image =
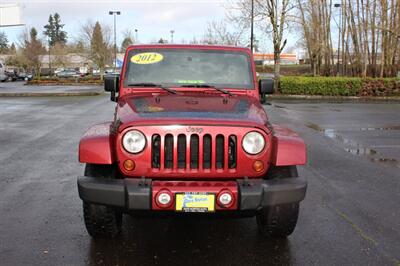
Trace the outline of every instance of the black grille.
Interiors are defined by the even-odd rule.
[[[219,169],[223,169],[224,167],[224,136],[222,135],[217,135],[216,140],[216,168]]]
[[[170,134],[169,134],[165,136],[164,155],[164,167],[168,169],[172,169],[173,167],[173,136]]]
[[[206,169],[211,169],[211,151],[212,153],[211,146],[211,136],[207,134],[208,135],[204,135],[203,140],[203,168]]]
[[[233,135],[231,135],[229,136],[228,151],[228,163],[229,169],[235,169],[237,165],[237,137]]]
[[[172,134],[165,135],[164,140],[164,147],[161,148],[162,138],[159,134],[155,134],[152,137],[151,149],[152,147],[151,156],[152,160],[151,167],[154,169],[160,169],[163,162],[164,164],[164,169],[174,169],[174,163],[177,163],[177,169],[186,169],[188,164],[190,165],[190,169],[200,169],[198,168],[209,169],[215,167],[215,169],[224,169],[226,168],[233,169],[237,168],[237,138],[234,134],[226,138],[224,135],[220,134],[215,137],[215,144],[211,135],[209,134],[202,136],[203,146],[203,150],[200,150],[200,136],[196,134],[192,134],[188,140],[188,142],[185,134],[178,134],[176,146],[174,148],[174,138]],[[161,152],[164,151],[164,159],[161,163]],[[202,168],[200,164],[200,158],[204,159],[203,160]],[[174,162],[174,152],[177,161]]]
[[[178,137],[178,167],[179,169],[183,169],[186,168],[186,135],[180,134]]]
[[[159,169],[160,167],[160,155],[161,149],[160,151],[161,145],[161,139],[160,135],[153,135],[152,138],[152,168],[156,168]]]
[[[190,168],[193,169],[198,169],[199,167],[199,136],[197,135],[191,135],[190,142]]]

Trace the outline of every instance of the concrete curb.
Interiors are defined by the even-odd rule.
[[[28,87],[31,86],[38,86],[42,87],[51,86],[73,86],[77,87],[82,86],[82,87],[95,86],[102,86],[105,84],[101,83],[26,83],[23,85]]]
[[[93,92],[20,92],[16,93],[12,92],[8,93],[0,93],[0,97],[58,97],[79,96],[95,96],[103,94],[103,92],[95,92],[91,91]]]
[[[338,102],[363,102],[384,101],[400,101],[400,96],[381,96],[369,97],[347,96],[330,96],[310,95],[268,95],[266,100],[279,100],[302,101],[324,101],[333,102],[331,101]]]

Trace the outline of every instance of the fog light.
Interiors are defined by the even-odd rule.
[[[157,194],[156,201],[160,208],[161,207],[165,208],[170,206],[172,202],[172,196],[170,192],[168,191],[161,191]]]
[[[135,165],[134,161],[130,160],[125,160],[123,164],[125,170],[129,171],[133,171],[135,169]]]
[[[253,167],[254,171],[258,172],[262,172],[264,169],[264,165],[262,161],[256,160],[258,161],[256,161],[253,163]]]
[[[227,191],[223,191],[219,194],[218,199],[218,204],[222,207],[230,207],[232,205],[233,201],[233,197],[232,193],[231,193]]]

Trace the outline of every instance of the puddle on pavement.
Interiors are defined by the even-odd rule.
[[[372,149],[366,148],[346,148],[345,150],[350,153],[354,155],[373,155],[377,154],[377,151]]]
[[[393,166],[393,167],[397,167],[400,168],[400,162],[398,160],[391,158],[370,158],[370,161],[375,162],[382,163]]]
[[[379,127],[365,127],[359,129],[362,131],[385,131],[396,130],[400,130],[400,125],[387,125],[389,126]]]
[[[345,151],[357,156],[364,156],[368,157],[371,162],[381,163],[392,166],[400,168],[400,163],[397,159],[391,158],[386,158],[380,157],[380,154],[376,150],[364,147],[359,143],[352,139],[347,138],[337,133],[338,132],[331,128],[323,128],[316,124],[312,123],[307,123],[306,126],[316,131],[323,133],[327,137],[338,141],[344,144],[344,149]],[[390,126],[392,127],[373,128],[369,128],[368,130],[400,130],[395,128],[398,126]]]

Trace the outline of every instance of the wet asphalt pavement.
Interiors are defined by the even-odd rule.
[[[56,93],[54,94],[61,93],[96,93],[98,94],[102,92],[102,86],[88,85],[71,86],[53,85],[48,85],[44,86],[36,85],[26,85],[26,81],[17,81],[15,82],[0,82],[0,96],[3,95],[19,93],[19,94],[24,93],[33,93],[37,94],[42,93]]]
[[[82,174],[84,166],[77,162],[78,139],[91,124],[112,119],[114,104],[109,101],[107,96],[90,97],[30,98],[0,98],[0,265],[237,265],[400,265],[400,103],[292,103],[276,102],[265,106],[271,120],[293,128],[304,138],[308,146],[309,164],[299,168],[299,173],[307,177],[309,182],[308,193],[302,204],[298,225],[294,233],[286,240],[264,239],[257,234],[255,219],[249,218],[244,219],[142,218],[125,217],[122,237],[118,240],[93,241],[86,233],[83,222],[80,199],[77,194],[76,176]]]

